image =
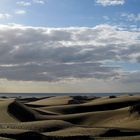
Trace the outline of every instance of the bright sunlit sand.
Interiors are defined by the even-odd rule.
[[[1,109],[0,118],[0,139],[24,139],[28,138],[44,140],[55,140],[63,139],[80,140],[82,139],[87,140],[97,140],[104,140],[108,139],[111,140],[116,139],[121,140],[130,139],[136,140],[140,139],[140,95],[135,95],[131,96],[127,95],[125,96],[120,96],[100,97],[72,96],[42,97],[34,98],[30,97],[26,98],[0,98],[0,111]]]

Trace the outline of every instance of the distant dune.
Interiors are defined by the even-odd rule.
[[[97,140],[140,140],[140,95],[128,96],[123,96],[97,97],[67,96],[35,98],[0,98],[0,140],[14,140],[12,139],[21,140],[31,139],[36,140]]]

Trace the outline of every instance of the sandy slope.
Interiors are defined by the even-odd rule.
[[[14,140],[12,138],[8,138],[0,137],[0,140]]]
[[[58,96],[54,97],[46,98],[39,100],[27,103],[29,105],[35,105],[48,106],[59,105],[63,105],[68,104],[69,101],[72,100],[72,97],[66,96]]]
[[[12,115],[8,112],[8,108],[9,104],[11,104],[13,101],[13,99],[8,99],[10,100],[7,99],[5,100],[0,100],[0,123],[2,123],[6,122],[7,123],[18,122],[18,120],[16,118],[12,117]]]
[[[0,140],[4,138],[19,139],[49,139],[75,139],[80,140],[85,139],[85,140],[89,139],[106,140],[106,139],[111,140],[115,139],[122,140],[130,139],[137,140],[140,138],[140,96],[131,96],[107,97],[97,98],[75,97],[62,96],[60,97],[34,98],[18,99],[0,99]]]

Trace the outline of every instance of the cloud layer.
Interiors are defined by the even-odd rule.
[[[15,14],[19,15],[23,15],[27,13],[26,12],[25,10],[17,10],[16,9]]]
[[[22,6],[30,6],[31,4],[31,2],[21,1],[16,2],[17,5]]]
[[[96,0],[96,3],[101,5],[104,6],[109,6],[122,5],[125,3],[125,0]]]
[[[99,25],[92,28],[82,27],[56,28],[33,27],[29,27],[20,25],[0,25],[0,78],[3,79],[13,80],[28,81],[56,81],[68,79],[83,78],[87,78],[104,79],[102,80],[126,79],[130,81],[130,79],[135,81],[135,79],[140,81],[137,77],[139,75],[139,71],[134,73],[128,71],[126,72],[122,67],[115,65],[116,62],[123,62],[140,63],[140,32],[124,31],[119,29],[119,28],[108,25]],[[111,66],[107,64],[108,61],[115,64]]]
[[[140,13],[136,14],[130,13],[122,13],[121,16],[122,17],[129,21],[133,21],[136,22],[140,21]]]
[[[28,2],[26,1],[19,1],[15,3],[19,6],[26,6],[24,7],[28,6],[31,6],[33,3],[38,4],[45,4],[45,0],[32,0]]]
[[[0,13],[0,20],[3,19],[8,19],[12,17],[10,14],[6,13]]]

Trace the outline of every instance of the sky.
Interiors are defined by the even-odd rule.
[[[140,13],[140,0],[1,0],[0,3],[0,92],[8,92],[12,93],[19,92],[30,93],[28,92],[47,93],[83,93],[134,92],[140,92]]]

